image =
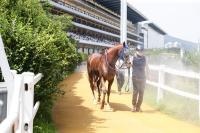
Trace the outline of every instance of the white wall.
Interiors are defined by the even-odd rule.
[[[142,30],[142,32],[144,35],[144,47],[147,48],[151,49],[154,48],[164,48],[164,35],[163,35],[156,31],[152,28],[148,26],[147,27],[148,30]],[[148,37],[148,41],[147,39]]]

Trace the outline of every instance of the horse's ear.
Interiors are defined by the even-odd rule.
[[[123,45],[123,47],[126,47],[126,44],[124,40]]]

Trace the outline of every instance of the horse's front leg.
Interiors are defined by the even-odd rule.
[[[114,77],[113,79],[108,81],[108,85],[107,98],[107,109],[111,111],[113,111],[113,110],[110,106],[110,101],[109,100],[111,89],[112,83],[113,85]]]
[[[105,82],[102,76],[101,81],[102,89],[103,93],[103,97],[101,105],[101,109],[105,108],[104,107],[105,101],[105,96],[107,92],[106,85],[105,87]]]

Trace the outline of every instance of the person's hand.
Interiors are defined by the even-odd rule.
[[[128,62],[127,67],[130,68],[131,66],[131,62]]]

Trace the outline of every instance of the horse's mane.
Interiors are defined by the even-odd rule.
[[[110,49],[105,48],[100,51],[102,52],[98,52],[103,55],[106,53],[106,49],[108,53],[109,52],[122,46],[120,43],[116,43],[115,42],[114,47],[108,48]]]
[[[110,48],[109,47],[108,52],[109,52],[115,49],[121,48],[122,46],[122,44],[121,43],[117,43],[113,45],[115,46]]]

